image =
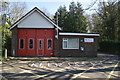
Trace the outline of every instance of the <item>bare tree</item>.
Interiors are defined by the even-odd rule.
[[[3,19],[5,19],[3,20],[4,22],[8,23],[9,25],[13,24],[15,21],[17,21],[18,19],[23,16],[26,9],[26,6],[25,3],[20,3],[20,2],[13,2],[14,3],[2,2],[2,9],[0,9],[0,12],[1,12]],[[5,20],[5,21],[4,20]]]
[[[6,49],[4,48],[8,49],[8,54],[9,52],[8,56],[9,55],[11,51],[10,52],[11,48],[10,50],[11,46],[10,47],[11,42],[10,39],[11,41],[11,33],[9,29],[8,28],[16,21],[21,17],[24,15],[26,8],[26,7],[25,3],[15,2],[12,3],[8,2],[2,0],[1,2],[0,0],[0,9],[1,21],[2,21],[0,25],[1,27],[2,25],[2,50]]]

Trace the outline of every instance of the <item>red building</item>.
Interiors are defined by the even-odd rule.
[[[91,56],[96,56],[96,40],[99,35],[100,34],[96,34],[76,33],[60,33],[61,28],[56,25],[50,18],[37,8],[36,7],[30,11],[15,23],[14,23],[10,29],[11,29],[12,33],[12,55],[15,56],[75,56],[87,56],[88,53],[86,52],[92,52]],[[95,49],[91,49],[87,51],[85,50],[88,48],[89,48],[92,47]],[[86,39],[90,40],[89,41],[85,43],[84,44],[85,40]],[[89,46],[85,46],[86,43]],[[90,53],[89,54],[90,56]]]

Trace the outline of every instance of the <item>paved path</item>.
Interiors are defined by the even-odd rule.
[[[112,80],[110,79],[118,80],[120,77],[118,73],[120,73],[119,66],[118,68],[119,62],[119,57],[114,55],[111,55],[99,54],[97,58],[76,58],[71,57],[67,58],[49,57],[28,57],[30,58],[24,57],[10,57],[8,61],[4,61],[0,67],[2,67],[2,73],[3,79],[18,80],[18,79],[25,80],[31,79],[38,80],[78,80],[82,79],[87,80]]]

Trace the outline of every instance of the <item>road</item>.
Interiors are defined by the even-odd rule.
[[[0,66],[1,68],[2,66],[2,70],[1,71],[3,80],[7,79],[14,80],[18,79],[25,80],[23,79],[29,80],[27,79],[42,80],[82,80],[80,79],[85,80],[117,80],[120,78],[119,73],[120,73],[119,66],[119,57],[115,55],[102,54],[98,54],[98,57],[94,58],[90,58],[72,57],[62,58],[64,57],[9,57],[9,60],[5,61],[4,60]]]

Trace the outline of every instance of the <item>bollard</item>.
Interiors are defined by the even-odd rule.
[[[15,56],[15,50],[13,50],[13,52],[12,56]]]
[[[5,49],[5,58],[7,58],[7,49]]]

